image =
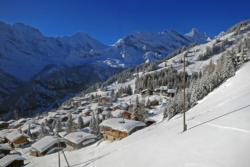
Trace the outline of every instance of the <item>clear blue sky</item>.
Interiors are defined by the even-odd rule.
[[[250,18],[250,0],[176,0],[0,0],[0,20],[9,23],[22,22],[40,29],[41,32],[47,36],[59,36],[70,35],[80,31],[86,32],[95,38],[107,44],[110,44],[127,34],[139,31],[162,31],[168,29],[174,29],[182,34],[188,31],[194,26],[203,31],[207,32],[210,36],[214,36],[221,31],[226,29],[238,22]]]

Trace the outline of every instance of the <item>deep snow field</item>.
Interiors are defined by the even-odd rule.
[[[194,107],[187,112],[187,122],[188,130],[182,133],[182,115],[177,115],[168,121],[166,120],[139,131],[120,141],[113,142],[103,141],[91,146],[74,151],[69,152],[65,152],[71,167],[83,167],[87,166],[92,167],[249,167],[250,165],[250,86],[250,61],[238,70],[235,76],[229,79],[203,99]],[[58,166],[57,154],[58,153],[38,158],[27,156],[27,162],[31,162],[26,166],[33,167],[53,167]],[[61,160],[62,166],[67,166],[64,160],[61,155]]]

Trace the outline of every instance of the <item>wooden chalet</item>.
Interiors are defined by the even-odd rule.
[[[5,156],[10,153],[11,150],[12,152],[12,149],[10,145],[6,143],[4,144],[0,144],[0,157],[1,159],[4,155]]]
[[[95,135],[81,131],[77,132],[74,132],[67,134],[64,138],[67,144],[70,149],[78,149],[89,145],[97,141],[97,139]]]
[[[102,105],[108,105],[112,103],[112,99],[109,97],[103,96],[105,97],[100,97],[98,101],[99,104]]]
[[[24,162],[25,158],[24,159],[21,155],[17,154],[9,154],[0,159],[0,166],[3,167],[19,167],[24,166]]]
[[[148,95],[153,95],[153,90],[149,89],[145,89],[141,91],[141,94],[145,96]]]
[[[0,130],[3,129],[7,129],[9,125],[9,123],[4,121],[0,121]]]
[[[7,140],[9,144],[13,147],[18,147],[22,145],[24,145],[30,142],[29,141],[28,138],[30,137],[28,136],[27,135],[22,133],[18,130],[16,130],[12,131],[13,132],[7,134],[6,137]]]
[[[31,145],[30,155],[35,156],[41,156],[57,152],[63,148],[67,147],[66,146],[65,142],[62,139],[55,136],[46,136],[44,137],[35,143]]]
[[[132,133],[136,131],[145,127],[146,126],[145,123],[139,121],[131,120],[120,118],[112,118],[104,121],[100,124],[101,133],[103,134],[104,139],[113,141],[115,140],[119,140],[126,137]]]

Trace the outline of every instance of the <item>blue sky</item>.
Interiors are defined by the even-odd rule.
[[[250,18],[250,0],[191,0],[0,0],[0,20],[9,23],[21,22],[38,28],[41,32],[47,36],[58,36],[71,35],[80,31],[85,32],[97,39],[107,44],[111,44],[127,34],[140,31],[161,31],[169,29],[174,29],[181,33],[185,33],[193,27],[197,27],[201,31],[205,31],[212,37],[220,32],[227,29],[234,24],[242,20]]]

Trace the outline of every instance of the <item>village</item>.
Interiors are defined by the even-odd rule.
[[[164,119],[169,120],[179,113],[185,112],[194,106],[207,95],[226,80],[234,75],[236,71],[241,65],[250,60],[249,48],[250,44],[250,32],[245,32],[242,28],[243,34],[247,33],[246,37],[240,40],[242,36],[237,33],[232,33],[213,40],[206,44],[193,46],[190,48],[186,48],[169,59],[160,61],[153,69],[148,63],[144,69],[131,72],[127,78],[121,73],[121,77],[124,81],[118,83],[118,78],[91,91],[82,92],[66,100],[56,108],[38,114],[32,117],[18,117],[18,112],[13,112],[13,120],[0,120],[0,167],[16,167],[28,165],[33,160],[39,157],[58,153],[58,157],[62,153],[66,161],[68,161],[63,151],[72,152],[80,149],[84,150],[91,146],[96,146],[118,142],[123,139],[145,128],[161,123]],[[187,89],[189,95],[187,101],[183,100],[183,93]],[[233,59],[225,57],[225,54],[232,55],[235,53]],[[187,85],[183,84],[182,80],[187,81]],[[238,49],[245,45],[248,46],[243,49]],[[183,67],[188,69],[183,71]],[[225,62],[229,61],[225,66]]]
[[[141,129],[156,123],[162,121],[164,111],[166,107],[168,100],[175,96],[176,90],[174,89],[168,89],[165,85],[154,90],[145,89],[138,94],[129,94],[124,93],[119,97],[114,93],[114,89],[110,90],[110,86],[103,90],[99,90],[83,95],[76,96],[63,103],[58,109],[44,113],[33,118],[23,118],[15,120],[3,121],[0,122],[0,165],[5,167],[9,166],[13,167],[28,164],[30,158],[33,158],[55,153],[63,150],[72,151],[95,144],[99,144],[105,141],[114,142],[122,139]]]

